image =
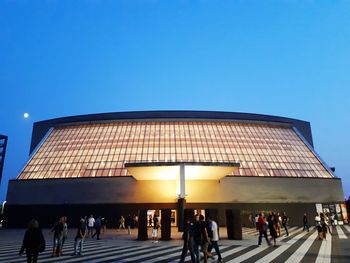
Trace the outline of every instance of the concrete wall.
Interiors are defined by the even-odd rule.
[[[161,203],[177,203],[175,181],[137,181],[131,177],[112,177],[110,178],[53,179],[43,180],[13,180],[9,182],[7,201],[9,205],[82,204],[106,204]],[[226,177],[219,181],[186,181],[187,203],[317,203],[344,202],[344,197],[340,179],[300,178],[240,177]]]

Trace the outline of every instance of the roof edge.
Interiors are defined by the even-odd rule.
[[[71,124],[85,122],[111,121],[114,120],[130,120],[165,119],[201,119],[234,120],[259,121],[290,124],[299,130],[312,147],[313,143],[310,123],[306,121],[284,117],[260,114],[235,112],[213,111],[180,110],[179,110],[164,110],[160,111],[137,111],[115,112],[80,115],[56,118],[35,122],[33,126],[32,136],[30,150],[31,154],[33,151],[43,138],[49,129],[63,124]]]

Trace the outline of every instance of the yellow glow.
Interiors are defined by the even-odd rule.
[[[130,174],[137,180],[176,180],[176,178],[179,172],[179,167],[177,166],[152,166],[148,167],[131,167],[127,168]]]
[[[180,170],[178,164],[173,166],[154,166],[146,167],[148,166],[136,167],[129,167],[127,168],[130,174],[137,180],[177,180]],[[185,176],[186,180],[219,180],[234,171],[237,167],[223,166],[213,166],[189,165],[185,165]]]
[[[236,169],[236,167],[222,166],[213,166],[187,165],[189,166],[185,166],[185,170],[186,180],[219,180],[232,172]]]

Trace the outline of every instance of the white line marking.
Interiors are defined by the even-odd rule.
[[[347,237],[340,226],[336,226],[336,229],[338,233],[339,238],[342,239],[347,239]]]
[[[315,231],[308,239],[304,241],[300,247],[291,255],[285,263],[295,263],[300,262],[307,252],[315,240],[318,235],[319,234]]]
[[[307,234],[307,233],[303,232],[298,235],[294,237],[287,242],[276,249],[264,257],[257,261],[255,262],[258,263],[264,263],[269,262],[276,258],[277,257],[285,251],[291,246],[295,243],[301,238]]]
[[[331,235],[327,235],[329,236],[327,240],[322,241],[322,244],[319,251],[318,256],[315,262],[316,263],[330,263],[331,261],[331,257],[332,241],[332,237]]]

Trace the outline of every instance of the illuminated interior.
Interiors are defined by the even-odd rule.
[[[231,172],[227,171],[227,176],[260,176],[333,178],[333,176],[320,161],[314,153],[291,127],[267,124],[258,124],[228,121],[138,121],[121,121],[106,123],[93,123],[67,126],[55,127],[42,143],[19,175],[18,179],[74,178],[89,177],[131,176],[124,163],[147,162],[153,163],[160,162],[220,162],[224,163],[231,162],[240,163],[240,167]],[[194,178],[204,178],[214,176],[209,167],[208,167],[187,173],[192,174]],[[163,170],[161,178],[173,178],[173,172]],[[151,174],[152,170],[144,170],[144,174]],[[158,175],[152,175],[155,179]]]
[[[179,177],[180,171],[180,165],[157,165],[156,163],[153,165],[143,166],[139,166],[133,167],[129,165],[127,168],[129,173],[137,180],[175,180]],[[185,180],[219,180],[232,172],[239,167],[239,164],[229,165],[211,164],[213,165],[201,165],[200,163],[197,165],[185,165]]]

